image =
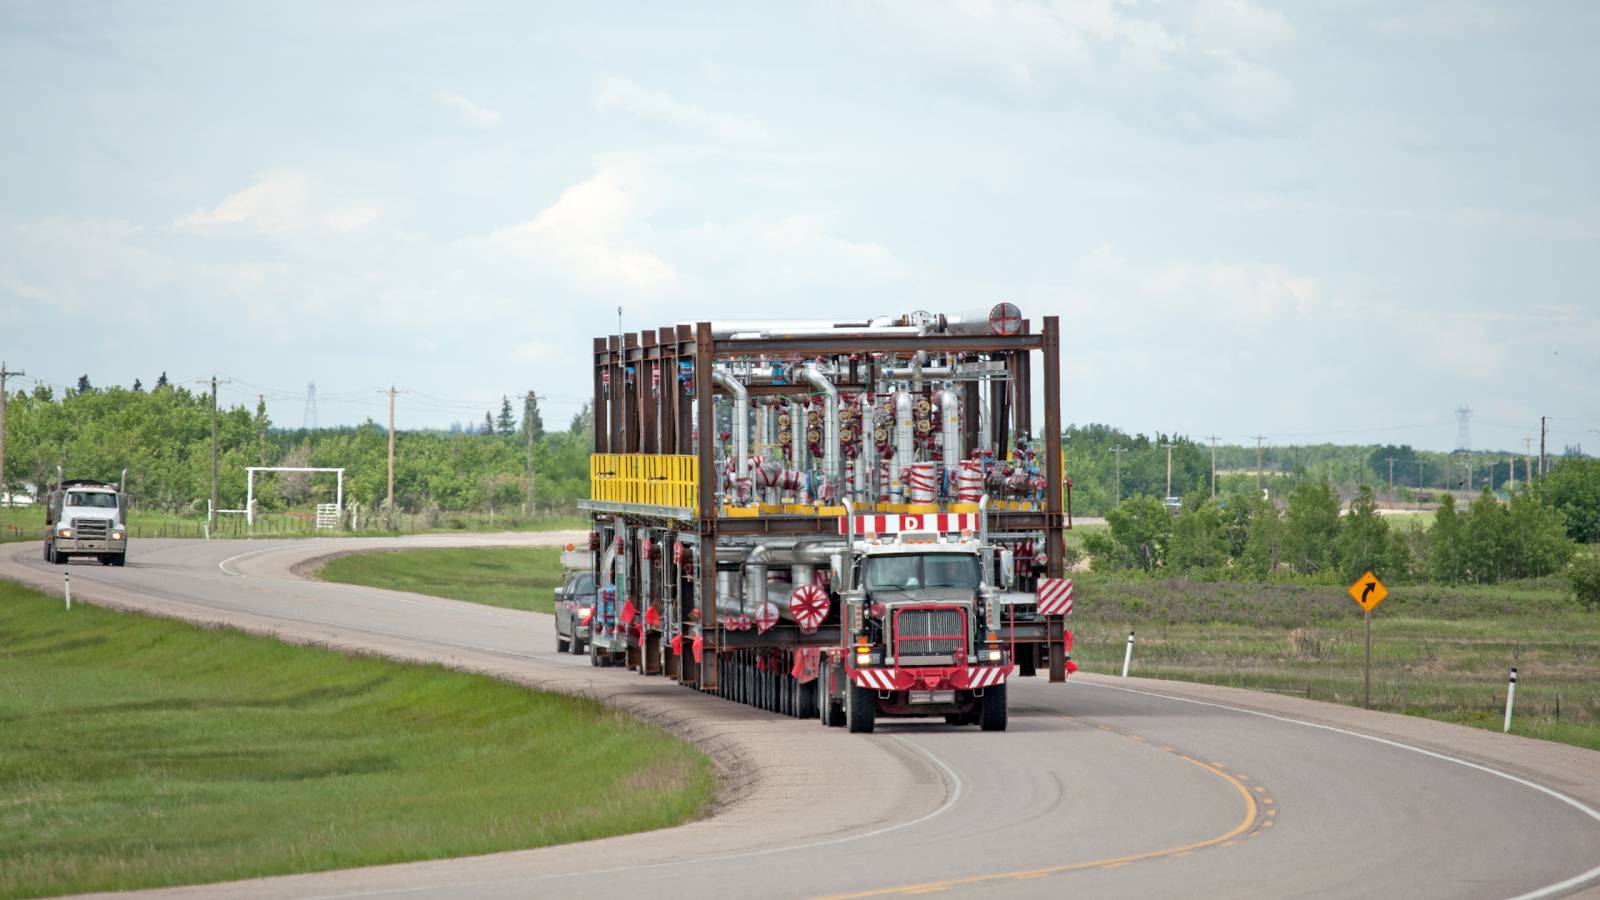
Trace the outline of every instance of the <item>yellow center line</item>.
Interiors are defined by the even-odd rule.
[[[1234,787],[1244,801],[1245,813],[1240,823],[1224,834],[1178,846],[1118,857],[1025,870],[985,874],[829,896],[825,900],[847,900],[877,896],[931,893],[962,886],[1001,880],[1022,880],[1098,868],[1114,868],[1141,861],[1190,855],[1197,850],[1219,845],[1230,846],[1241,835],[1256,836],[1262,831],[1259,827],[1251,831],[1261,811],[1255,796],[1242,781],[1225,771],[1221,763],[1208,763],[1180,753],[1173,753],[1179,758],[1218,777]],[[1113,730],[1102,725],[1097,727],[1105,731]]]

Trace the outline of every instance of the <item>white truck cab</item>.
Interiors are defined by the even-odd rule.
[[[94,557],[103,564],[122,566],[126,563],[127,543],[127,496],[118,485],[98,481],[75,479],[60,481],[50,489],[47,500],[44,557],[51,564],[65,564],[73,556]]]

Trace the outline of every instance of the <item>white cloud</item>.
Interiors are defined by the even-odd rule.
[[[1382,34],[1392,37],[1418,36],[1426,37],[1461,38],[1494,32],[1503,26],[1504,18],[1501,12],[1466,0],[1442,0],[1428,5],[1416,13],[1386,17],[1373,23],[1373,27]]]
[[[593,177],[566,188],[553,203],[529,220],[497,230],[468,244],[512,260],[536,260],[555,267],[577,283],[636,291],[652,291],[671,283],[678,275],[672,266],[654,253],[636,246],[630,237],[636,221],[650,207],[650,177],[640,166],[621,159],[605,162]]]
[[[622,112],[690,131],[699,132],[730,143],[749,144],[766,144],[773,138],[764,124],[753,118],[712,112],[700,107],[678,101],[664,91],[647,89],[629,80],[613,77],[602,80],[595,96],[595,106],[601,112]]]
[[[1111,300],[1138,301],[1139,307],[1166,315],[1198,314],[1206,320],[1225,319],[1238,322],[1261,322],[1285,316],[1309,317],[1324,305],[1325,290],[1316,278],[1296,274],[1282,265],[1267,263],[1243,263],[1223,260],[1207,261],[1174,261],[1133,264],[1108,245],[1101,245],[1080,260],[1077,267]]]
[[[500,112],[481,105],[454,91],[440,89],[433,93],[435,101],[459,114],[463,121],[475,127],[495,127],[502,124],[503,118]]]
[[[965,66],[1000,73],[1010,89],[1041,99],[1097,100],[1118,114],[1196,136],[1212,132],[1255,133],[1275,130],[1292,104],[1293,85],[1269,65],[1268,57],[1295,41],[1296,29],[1282,14],[1245,0],[1211,0],[1193,7],[1187,15],[1169,13],[1165,6],[1147,7],[1107,0],[1047,0],[1040,2],[977,0],[940,4],[888,0],[863,8],[887,14],[891,37],[912,40],[913,50],[930,56],[939,64]]]
[[[310,192],[308,179],[301,173],[289,171],[267,173],[257,176],[253,185],[230,195],[211,210],[197,209],[175,223],[180,228],[205,231],[235,229],[251,230],[271,234],[283,233],[300,227],[304,222]]]
[[[874,242],[847,239],[832,232],[828,220],[817,214],[795,214],[777,218],[754,217],[732,223],[705,223],[684,233],[685,245],[712,270],[746,283],[755,291],[827,285],[834,287],[855,286],[865,281],[879,282],[906,277],[909,268],[886,247]]]
[[[357,205],[333,210],[325,218],[326,225],[332,230],[342,232],[354,232],[364,229],[373,223],[383,213],[380,205]]]

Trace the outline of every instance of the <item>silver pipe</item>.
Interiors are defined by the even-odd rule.
[[[839,401],[837,389],[819,366],[814,363],[807,363],[800,367],[796,374],[805,380],[823,394],[825,399],[824,455],[824,470],[841,495],[846,491],[839,445]]]
[[[905,486],[904,470],[914,461],[913,428],[913,404],[911,394],[904,383],[897,386],[895,395],[896,413],[896,423],[895,432],[896,448],[890,464],[891,498],[894,502],[904,502],[907,492]]]
[[[921,335],[925,330],[917,326],[862,327],[856,328],[824,327],[760,330],[745,330],[732,332],[724,339],[737,340],[754,340],[774,338],[805,337],[852,337],[898,335]]]
[[[983,583],[990,586],[993,582],[994,568],[993,550],[989,547],[987,513],[989,504],[989,497],[986,490],[980,497],[978,514],[979,522],[979,551],[984,562],[983,569]]]
[[[858,456],[857,477],[857,495],[863,497],[870,503],[876,502],[872,489],[878,464],[875,437],[875,423],[872,416],[875,411],[874,393],[868,391],[862,395],[862,413],[860,421],[861,435],[861,448]]]
[[[790,415],[791,423],[790,468],[796,471],[804,472],[806,427],[806,408],[799,400],[790,400]]]
[[[751,600],[750,608],[759,611],[768,598],[767,580],[769,551],[766,545],[756,545],[745,559],[745,574],[749,588],[746,593]]]
[[[978,414],[979,418],[979,433],[977,450],[992,450],[994,442],[990,392],[991,388],[990,376],[986,373],[980,377],[978,390],[979,404]]]
[[[847,497],[844,502],[846,519],[846,539],[841,576],[841,584],[836,587],[837,592],[843,595],[851,589],[852,559],[855,540],[854,519],[855,507]]]
[[[736,470],[739,483],[749,480],[749,459],[750,402],[747,388],[735,378],[723,370],[714,368],[712,372],[713,382],[729,391],[734,397],[733,428],[735,442]],[[738,485],[734,484],[735,497],[738,498]]]
[[[913,357],[911,367],[911,373],[912,389],[919,394],[922,390],[924,369],[927,359],[927,352],[918,350]]]
[[[954,495],[955,480],[963,455],[959,400],[952,386],[948,382],[937,395],[941,411],[944,465],[947,475],[947,493]]]

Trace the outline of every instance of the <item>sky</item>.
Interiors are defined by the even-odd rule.
[[[683,4],[375,3],[0,3],[0,359],[45,383],[111,385],[224,376],[223,400],[252,405],[263,394],[275,424],[299,427],[314,380],[321,426],[386,418],[385,387],[399,386],[399,428],[475,422],[502,397],[537,390],[546,425],[565,424],[587,395],[590,338],[623,327],[633,330],[692,320],[974,311],[1008,299],[1029,316],[1060,315],[1064,331],[1064,419],[1241,443],[1392,442],[1448,451],[1457,443],[1457,407],[1470,406],[1473,447],[1520,450],[1549,415],[1551,448],[1600,442],[1600,10],[1596,3],[1348,2],[863,2]]]

